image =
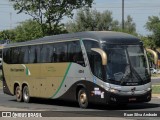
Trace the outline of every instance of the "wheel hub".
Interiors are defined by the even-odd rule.
[[[80,101],[83,105],[85,103],[87,98],[85,93],[82,93],[80,96]]]

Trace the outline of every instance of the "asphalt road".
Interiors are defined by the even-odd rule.
[[[62,101],[55,100],[41,99],[33,99],[31,103],[17,102],[15,98],[15,96],[10,96],[3,93],[2,89],[0,89],[0,106],[12,108],[17,108],[26,109],[32,111],[40,111],[38,110],[45,111],[60,111],[60,112],[54,114],[59,114],[63,113],[62,116],[63,116],[65,112],[69,112],[70,117],[75,116],[81,116],[81,115],[85,117],[86,116],[103,116],[101,117],[106,116],[106,114],[107,112],[109,116],[113,114],[116,116],[117,115],[126,112],[142,112],[146,111],[149,112],[160,111],[160,98],[152,98],[152,100],[148,103],[142,103],[130,104],[126,106],[120,106],[122,107],[114,106],[95,105],[91,105],[88,109],[80,109],[77,103]],[[80,110],[80,114],[79,112]],[[82,111],[84,112],[81,112]]]
[[[112,116],[119,117],[119,113],[121,115],[126,112],[155,112],[160,114],[160,98],[152,98],[152,100],[148,103],[130,104],[126,106],[120,106],[122,107],[116,106],[112,106],[96,105],[92,105],[87,109],[83,109],[79,108],[78,103],[74,103],[65,101],[52,100],[44,99],[32,99],[32,103],[17,102],[15,98],[15,96],[11,96],[4,94],[2,89],[0,89],[0,111],[3,111],[3,107],[8,109],[17,108],[17,110],[41,111],[58,111],[58,113],[49,113],[53,115],[53,114],[58,117],[60,116],[63,117],[67,116],[68,117],[77,117],[81,116],[88,117],[104,117],[108,116],[112,119],[114,120]],[[136,117],[137,118],[132,118],[132,117],[128,119],[141,120],[157,120],[160,118],[154,117],[155,118],[151,117],[144,118],[144,117],[140,119]],[[155,78],[151,80],[153,85],[160,84],[160,80],[159,78]],[[66,113],[69,112],[70,112],[70,114]],[[79,112],[80,110],[80,113],[76,113]],[[123,117],[124,116],[120,117],[123,118]],[[107,115],[105,114],[108,113]]]

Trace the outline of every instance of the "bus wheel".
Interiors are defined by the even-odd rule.
[[[15,90],[16,99],[18,102],[22,102],[23,98],[22,100],[22,92],[20,88],[20,86],[17,86]]]
[[[24,86],[23,91],[23,98],[24,102],[29,103],[30,102],[30,98],[28,86]]]
[[[78,102],[80,107],[83,108],[87,108],[88,104],[88,98],[86,90],[83,88],[79,90],[78,95]]]

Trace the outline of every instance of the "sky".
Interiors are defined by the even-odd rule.
[[[159,16],[160,18],[160,0],[124,0],[124,10],[125,20],[127,16],[127,15],[131,15],[131,16],[136,24],[137,33],[144,35],[150,34],[149,33],[145,28],[144,26],[148,19],[148,16]],[[21,13],[23,14],[17,14],[17,11],[14,10],[11,3],[10,4],[9,0],[0,0],[0,31],[7,29],[12,29],[16,27],[19,23],[32,17],[29,17],[31,16]],[[113,16],[113,18],[119,20],[120,23],[122,20],[122,0],[94,0],[93,9],[95,9],[101,12],[108,10],[112,12]],[[68,20],[65,16],[64,22],[67,22],[69,19]]]

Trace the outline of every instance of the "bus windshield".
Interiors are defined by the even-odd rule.
[[[108,82],[115,84],[128,85],[138,85],[143,84],[149,81],[150,77],[149,76],[148,68],[149,69],[145,54],[144,55],[144,50],[142,46],[138,45],[103,45],[103,48],[104,50],[107,54],[108,59],[106,69],[107,69],[106,74],[106,75]]]

